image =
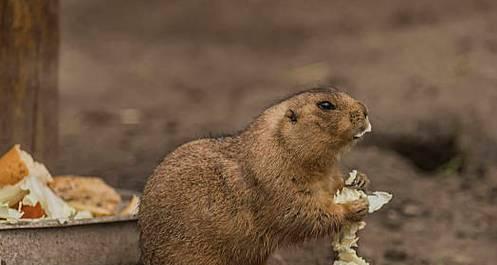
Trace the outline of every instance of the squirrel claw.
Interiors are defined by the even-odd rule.
[[[352,222],[357,222],[362,221],[367,214],[368,214],[368,210],[369,204],[367,199],[366,198],[363,198],[350,202],[346,204],[347,209],[346,220]]]
[[[370,181],[366,174],[362,173],[363,172],[358,172],[356,177],[353,182],[349,185],[347,186],[356,189],[366,190],[369,187]]]

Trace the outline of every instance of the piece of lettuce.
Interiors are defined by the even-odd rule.
[[[23,199],[23,198],[27,193],[26,191],[22,190],[20,186],[22,185],[23,181],[20,181],[20,182],[14,185],[7,185],[1,188],[0,189],[0,204],[6,204],[11,207],[16,205],[17,203]]]
[[[332,242],[333,250],[338,253],[338,258],[334,261],[333,265],[370,265],[364,259],[358,256],[354,247],[358,247],[358,241],[357,232],[366,226],[366,222],[363,221],[359,222],[345,224],[340,231],[335,237]],[[371,194],[367,194],[361,190],[344,187],[342,190],[337,192],[334,197],[334,202],[340,204],[349,202],[363,198],[367,198],[369,205],[368,212],[372,213],[378,210],[392,199],[392,194],[384,192],[375,192]],[[357,176],[357,171],[355,170],[349,173],[349,177],[344,184],[351,185]]]
[[[24,197],[22,201],[23,205],[27,205],[34,206],[39,202],[46,214],[46,217],[50,219],[56,219],[62,222],[66,221],[67,219],[76,214],[75,209],[70,206],[53,192],[43,181],[45,179],[29,175],[24,180],[21,189],[29,193]]]
[[[0,219],[4,219],[8,222],[10,223],[14,223],[18,221],[21,217],[23,213],[15,209],[10,208],[8,204],[0,204]]]

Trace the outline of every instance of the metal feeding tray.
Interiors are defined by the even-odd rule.
[[[89,219],[74,220],[61,224],[55,220],[13,224],[0,224],[0,265],[132,265],[139,264],[139,251],[137,221],[137,216],[114,216],[112,217],[101,217]],[[128,201],[133,193],[129,191],[119,191],[124,201]]]

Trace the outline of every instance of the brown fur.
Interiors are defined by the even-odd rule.
[[[367,111],[364,105],[344,93],[329,89],[313,89],[298,94],[267,109],[240,134],[230,137],[197,140],[182,145],[166,157],[149,179],[144,191],[139,216],[139,225],[141,232],[142,259],[145,265],[167,264],[172,265],[220,265],[263,264],[273,250],[278,246],[300,242],[308,239],[332,235],[344,222],[361,220],[367,210],[367,202],[362,200],[340,205],[334,203],[332,199],[337,190],[343,187],[343,178],[338,166],[340,154],[353,144],[353,135],[365,129],[365,119]],[[317,102],[325,100],[336,104],[337,110],[325,111],[317,107]]]

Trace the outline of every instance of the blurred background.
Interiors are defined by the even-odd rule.
[[[166,154],[185,141],[214,134],[236,132],[270,104],[292,93],[317,84],[332,84],[361,100],[369,107],[373,130],[344,160],[344,170],[358,169],[368,174],[375,189],[393,192],[395,198],[387,207],[367,219],[368,227],[361,234],[361,254],[376,264],[394,265],[407,264],[444,265],[495,264],[497,257],[497,84],[497,2],[490,0],[460,1],[447,0],[307,1],[288,0],[284,1],[197,1],[65,0],[60,2],[61,34],[59,72],[59,158],[51,171],[56,173],[100,176],[116,187],[140,191],[156,165]],[[278,252],[273,264],[330,264],[331,255],[328,240],[321,240]]]

